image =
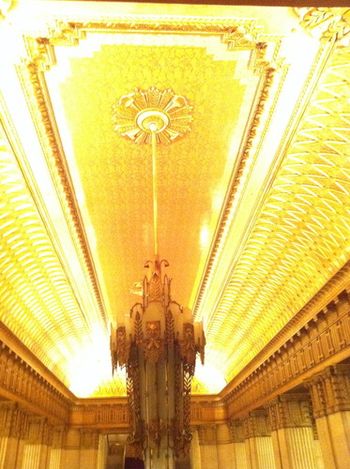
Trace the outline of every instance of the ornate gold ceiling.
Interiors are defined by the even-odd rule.
[[[193,109],[192,131],[170,145],[159,145],[159,251],[169,260],[174,296],[203,320],[207,337],[207,368],[196,383],[196,392],[214,392],[205,381],[213,368],[228,380],[244,368],[349,259],[350,185],[349,144],[346,137],[349,125],[349,71],[348,18],[346,11],[312,9],[152,5],[93,3],[44,1],[21,3],[0,22],[0,36],[13,44],[12,51],[1,53],[2,76],[0,80],[1,154],[1,320],[73,391],[82,395],[106,395],[125,392],[120,377],[109,383],[108,324],[118,322],[137,298],[144,262],[153,257],[151,156],[149,145],[134,145],[113,130],[113,106],[120,97],[137,88],[173,89],[175,93],[187,97]]]

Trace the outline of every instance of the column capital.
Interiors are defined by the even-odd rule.
[[[205,445],[216,444],[216,425],[214,424],[211,424],[207,425],[202,425],[198,427],[198,433],[199,441],[200,445]]]
[[[243,423],[241,420],[237,419],[232,419],[230,422],[230,426],[233,443],[243,443],[245,438],[244,437],[244,428]]]
[[[34,444],[43,444],[49,446],[52,444],[53,433],[51,424],[49,425],[47,418],[39,416],[30,416],[28,422],[29,426],[28,437],[29,443]]]
[[[309,389],[312,401],[314,418],[318,418],[338,412],[350,410],[350,364],[337,364],[326,368],[324,371],[315,375],[304,383]]]
[[[269,416],[269,421],[272,431],[283,428],[308,427],[312,427],[312,422],[310,397],[308,393],[287,393],[282,395],[281,395],[269,402],[266,406]]]
[[[18,404],[13,402],[7,401],[1,401],[0,406],[0,435],[2,436],[20,438],[26,438],[28,433],[28,414],[20,408]]]
[[[64,446],[65,438],[66,440],[67,427],[64,425],[59,425],[61,426],[56,426],[52,427],[52,439],[51,444],[52,448],[60,449]]]
[[[80,442],[81,448],[88,449],[98,449],[99,441],[99,432],[95,430],[89,429],[81,429],[80,432]]]
[[[261,436],[271,436],[271,431],[267,417],[267,413],[265,409],[258,409],[249,413],[249,414],[243,421],[245,439]]]
[[[224,422],[226,423],[221,423],[217,424],[216,429],[216,436],[217,444],[228,444],[232,443],[232,434],[231,429],[229,423]]]

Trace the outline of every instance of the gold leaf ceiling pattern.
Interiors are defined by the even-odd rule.
[[[113,320],[126,313],[135,300],[130,294],[133,284],[142,279],[144,262],[153,256],[151,161],[150,146],[138,146],[116,134],[113,129],[112,106],[117,99],[138,87],[145,89],[153,85],[161,89],[171,88],[177,93],[185,95],[194,106],[194,122],[190,133],[171,145],[158,147],[159,239],[160,256],[166,256],[170,263],[169,273],[175,280],[173,284],[174,296],[181,303],[188,306],[202,255],[207,253],[209,241],[204,248],[200,245],[201,227],[206,227],[209,236],[217,223],[219,208],[212,210],[213,200],[218,194],[223,200],[227,182],[233,169],[234,159],[228,162],[227,157],[231,143],[230,138],[238,117],[245,85],[240,79],[233,56],[226,52],[225,60],[217,60],[203,47],[179,46],[176,41],[172,47],[131,45],[104,45],[91,57],[73,58],[70,62],[70,73],[60,86],[60,93],[68,126],[71,132],[75,158],[67,154],[68,166],[76,165],[78,177],[72,178],[76,188],[80,183],[84,193],[86,211],[82,211],[85,225],[93,227],[102,274],[106,284]],[[218,37],[215,44],[220,48],[222,43]],[[81,84],[81,76],[85,77]]]
[[[29,349],[65,383],[69,385],[68,363],[77,352],[83,341],[91,332],[80,309],[71,287],[29,191],[17,162],[1,130],[0,139],[0,268],[0,319]]]
[[[350,112],[344,103],[350,103],[350,49],[339,48],[334,54],[328,68],[322,77],[301,125],[284,159],[252,232],[236,264],[216,310],[208,325],[207,336],[211,349],[210,361],[222,363],[229,379],[238,373],[274,336],[293,316],[342,266],[350,258],[350,148],[348,134],[350,123]]]

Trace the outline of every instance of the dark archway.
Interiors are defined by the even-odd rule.
[[[138,458],[126,457],[125,460],[125,469],[143,469],[145,468],[144,463],[144,461]]]

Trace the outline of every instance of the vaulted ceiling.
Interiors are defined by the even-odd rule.
[[[137,89],[170,89],[190,100],[193,119],[190,132],[169,145],[158,145],[159,253],[171,263],[167,271],[173,279],[173,298],[192,309],[196,319],[203,321],[207,339],[206,366],[198,371],[197,392],[216,392],[246,366],[350,258],[350,166],[348,137],[350,92],[349,9],[124,4],[111,2],[29,1],[13,6],[0,21],[0,41],[10,46],[0,53],[0,144],[0,234],[0,318],[35,355],[78,395],[104,395],[125,393],[122,378],[110,381],[109,327],[120,323],[135,301],[144,272],[143,264],[153,256],[151,146],[126,140],[113,129],[113,106],[121,97]]]

